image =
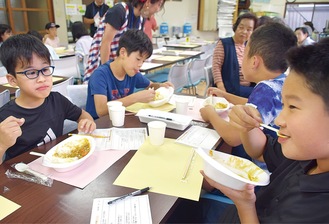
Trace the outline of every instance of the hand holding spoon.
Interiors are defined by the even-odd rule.
[[[288,138],[288,136],[284,135],[279,133],[279,130],[268,125],[262,123],[259,125],[269,130],[276,132],[278,137],[284,138]]]

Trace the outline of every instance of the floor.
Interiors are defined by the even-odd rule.
[[[206,83],[205,81],[201,81],[196,87],[196,92],[198,96],[204,96],[205,93]],[[185,89],[181,92],[187,94],[192,94],[186,89]]]

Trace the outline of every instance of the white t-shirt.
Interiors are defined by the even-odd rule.
[[[51,59],[59,59],[59,57],[55,51],[53,47],[47,44],[44,45],[48,48],[49,53],[50,51]]]
[[[82,58],[85,55],[89,54],[89,52],[93,38],[91,36],[87,35],[80,37],[76,43],[75,51],[78,56]]]
[[[49,45],[53,47],[54,48],[60,47],[60,42],[59,37],[55,37],[53,40],[49,38],[46,38],[45,42],[44,43]]]

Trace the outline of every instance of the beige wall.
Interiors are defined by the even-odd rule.
[[[171,36],[172,26],[178,26],[183,27],[184,23],[188,22],[192,24],[192,35],[201,37],[201,38],[209,40],[213,40],[217,38],[217,31],[211,31],[207,32],[203,31],[197,31],[198,8],[198,0],[184,0],[180,1],[166,1],[165,5],[163,10],[156,14],[156,19],[159,26],[163,22],[168,22],[170,34]],[[211,0],[214,4],[217,8],[217,0]]]
[[[256,12],[259,11],[265,11],[276,12],[280,14],[283,17],[285,9],[285,6],[286,0],[271,0],[270,3],[271,4],[266,3],[262,4],[263,3],[252,3],[250,7]],[[328,0],[296,0],[295,4],[296,3],[301,3],[318,2],[328,2]]]
[[[167,1],[163,10],[156,14],[156,19],[159,25],[163,22],[167,22],[169,26],[169,30],[171,33],[172,26],[183,26],[187,22],[192,23],[192,34],[199,37],[204,39],[211,40],[216,39],[218,35],[218,31],[212,31],[206,32],[197,30],[198,4],[198,0],[183,0],[181,1]],[[64,4],[65,0],[53,0],[55,17],[55,22],[62,27],[57,31],[62,43],[66,42],[67,44],[66,23],[65,8]],[[251,7],[253,7],[254,11],[271,11],[276,12],[283,16],[284,14],[286,0],[271,0],[270,4],[252,4]],[[296,3],[310,2],[310,0],[297,0]],[[328,0],[311,0],[314,2],[328,2]],[[214,7],[217,7],[217,0],[210,0],[213,1]],[[82,1],[80,0],[73,0],[76,1]]]
[[[60,25],[60,27],[57,32],[58,36],[60,39],[61,46],[62,45],[66,45],[68,44],[67,29],[66,21],[65,6],[64,0],[53,0],[53,6],[54,10],[55,22],[56,24]]]

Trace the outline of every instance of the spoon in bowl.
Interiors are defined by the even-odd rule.
[[[288,138],[288,136],[284,135],[279,133],[279,130],[268,125],[262,123],[259,125],[269,130],[276,132],[277,136],[283,138]]]
[[[24,163],[18,163],[15,165],[15,169],[20,172],[25,172],[40,178],[44,181],[47,181],[48,177],[42,174],[31,169],[30,169],[28,165]]]

